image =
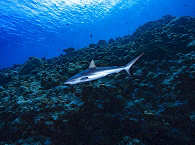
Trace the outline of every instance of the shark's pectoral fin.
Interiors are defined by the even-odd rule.
[[[113,75],[114,74],[108,74],[105,76],[109,77]]]

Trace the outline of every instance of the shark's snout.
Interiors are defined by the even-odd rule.
[[[74,79],[71,79],[64,82],[65,85],[71,85],[79,83],[78,82],[78,81]]]
[[[65,85],[69,84],[69,82],[64,82]]]
[[[67,85],[71,84],[71,82],[69,81],[65,81],[64,84]]]

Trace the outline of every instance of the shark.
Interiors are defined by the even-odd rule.
[[[87,82],[99,79],[111,74],[118,73],[124,70],[130,75],[130,69],[135,62],[137,62],[138,59],[144,55],[144,53],[141,54],[132,60],[127,64],[124,66],[119,66],[103,67],[96,67],[94,60],[92,59],[89,65],[88,69],[85,70],[73,76],[63,83],[66,85],[72,85]]]

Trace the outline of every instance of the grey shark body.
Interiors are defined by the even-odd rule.
[[[128,63],[128,64],[124,66],[121,66],[117,67],[119,66],[105,67],[96,67],[94,61],[92,60],[90,64],[88,69],[79,73],[67,80],[64,84],[68,84],[70,85],[86,82],[98,79],[106,76],[110,74],[117,73],[118,73],[124,70],[129,74],[130,74],[129,71],[132,65],[142,56],[143,56],[143,53],[137,57]]]

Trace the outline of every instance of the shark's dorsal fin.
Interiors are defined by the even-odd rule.
[[[89,68],[92,69],[96,68],[96,66],[94,60],[92,59],[90,63]]]

